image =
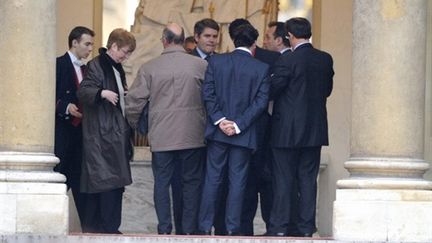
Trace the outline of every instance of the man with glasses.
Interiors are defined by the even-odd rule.
[[[128,120],[132,127],[136,128],[144,106],[149,102],[149,130],[148,134],[152,153],[152,167],[154,178],[154,203],[158,220],[158,234],[171,234],[172,228],[171,208],[169,190],[174,174],[177,173],[182,194],[181,221],[183,234],[195,234],[197,230],[197,217],[201,192],[201,187],[205,150],[204,136],[205,122],[205,112],[201,95],[201,86],[204,78],[207,62],[197,57],[187,54],[183,47],[184,37],[184,29],[175,23],[171,23],[164,28],[162,36],[162,43],[164,50],[161,55],[142,65],[126,97],[126,112]],[[178,164],[181,170],[177,172]]]

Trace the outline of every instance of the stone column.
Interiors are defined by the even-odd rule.
[[[53,172],[53,168],[59,159],[53,155],[54,133],[55,87],[55,52],[56,0],[9,0],[0,2],[0,163],[0,234],[66,234],[68,230],[68,199],[66,195],[65,176]]]
[[[350,178],[338,181],[333,216],[333,235],[336,240],[432,242],[432,183],[423,179],[423,174],[429,169],[429,164],[424,161],[425,65],[427,0],[353,0],[353,68],[351,158],[345,163],[345,167],[350,173]]]

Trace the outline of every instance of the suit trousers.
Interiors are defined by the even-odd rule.
[[[242,215],[241,230],[244,235],[250,236],[254,235],[254,228],[253,223],[256,213],[259,199],[260,202],[262,218],[266,225],[266,229],[268,230],[270,214],[273,200],[273,191],[272,184],[273,180],[272,171],[272,151],[270,145],[270,134],[271,128],[270,117],[267,113],[263,113],[257,121],[257,128],[258,147],[252,155],[249,170],[248,178],[245,193]]]
[[[206,174],[205,179],[201,203],[199,218],[199,229],[206,232],[210,232],[214,222],[217,204],[220,194],[224,177],[228,174],[228,193],[225,208],[225,222],[226,228],[229,233],[240,233],[241,216],[243,201],[243,196],[246,185],[249,162],[251,154],[251,149],[210,140],[208,141],[207,154]]]
[[[119,228],[121,224],[122,204],[122,200],[124,189],[124,187],[120,187],[122,188],[114,189],[109,191],[97,193],[87,193],[86,213],[84,219],[83,232],[88,233],[97,233],[118,234],[120,233]]]
[[[227,235],[227,231],[225,221],[225,212],[226,208],[225,208],[227,200],[228,194],[228,176],[226,172],[224,172],[225,175],[222,180],[222,184],[220,185],[219,194],[219,195],[216,200],[216,209],[214,221],[214,235]]]
[[[182,224],[183,205],[182,180],[182,174],[183,172],[182,163],[178,162],[180,163],[175,163],[175,167],[171,181],[172,202],[173,204],[173,212],[174,220],[175,234],[180,235],[185,234],[183,233]]]
[[[171,204],[169,189],[173,176],[175,168],[175,163],[182,163],[181,187],[183,200],[182,217],[181,227],[184,233],[195,233],[197,229],[198,208],[199,204],[202,180],[204,157],[204,148],[196,148],[192,149],[178,150],[152,153],[152,167],[154,178],[154,200],[156,212],[158,220],[158,233],[171,233],[172,229]]]
[[[268,230],[270,214],[272,205],[273,195],[271,165],[271,148],[264,148],[257,149],[253,155],[252,155],[244,198],[241,220],[241,232],[245,235],[251,236],[254,235],[254,227],[253,223],[258,206],[258,199],[260,202],[261,216],[266,225],[266,229]]]
[[[87,196],[88,194],[80,192],[80,175],[74,174],[70,174],[72,175],[67,176],[67,182],[66,180],[67,190],[69,190],[70,189],[72,193],[74,202],[79,218],[82,228],[87,227],[85,226],[86,222],[84,219],[86,217],[85,215],[87,208]]]
[[[65,175],[67,179],[66,182],[67,190],[71,189],[80,222],[82,226],[86,223],[84,222],[86,203],[86,194],[80,192],[80,178],[81,172],[82,150],[82,126],[72,126],[69,121],[60,120],[62,119],[56,117],[55,136],[55,155],[60,159],[60,163],[55,166],[54,171],[59,172]]]
[[[274,186],[274,200],[270,220],[270,233],[279,233],[288,234],[288,230],[291,216],[291,205],[298,199],[298,219],[296,227],[300,235],[305,234],[311,234],[316,231],[315,219],[316,207],[317,179],[320,162],[321,146],[315,147],[291,148],[273,148],[274,161],[273,168],[274,177],[275,181]],[[298,190],[298,198],[295,197],[295,181],[297,182]]]

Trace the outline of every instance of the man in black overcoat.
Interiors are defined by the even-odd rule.
[[[309,41],[311,34],[311,24],[306,18],[293,18],[286,21],[285,26],[293,52],[289,55],[283,55],[274,66],[271,82],[271,97],[274,101],[274,106],[272,118],[272,127],[271,142],[274,159],[273,170],[275,180],[274,189],[274,200],[270,220],[269,235],[283,236],[287,234],[287,228],[290,222],[290,205],[294,199],[292,195],[294,181],[297,180],[299,195],[299,212],[297,224],[297,229],[301,237],[311,237],[316,230],[315,220],[317,185],[317,178],[319,170],[321,147],[329,144],[328,139],[328,132],[326,102],[332,90],[334,73],[332,57],[328,53],[315,49]]]
[[[85,205],[85,194],[80,193],[80,183],[82,152],[82,129],[81,120],[82,114],[76,93],[80,83],[83,79],[86,67],[81,61],[87,58],[90,54],[93,48],[93,43],[94,31],[82,26],[76,26],[70,33],[68,39],[69,50],[62,56],[56,58],[56,94],[55,139],[55,155],[60,159],[60,163],[55,167],[55,171],[62,173],[67,177],[67,188],[72,190],[75,204],[82,225]]]

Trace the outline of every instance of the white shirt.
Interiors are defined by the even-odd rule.
[[[83,65],[83,63],[70,51],[68,51],[68,53],[72,63],[75,70],[75,72],[77,76],[78,82],[81,83],[83,79],[83,73],[82,75],[81,65]],[[66,108],[65,114],[69,115],[69,106],[72,104],[68,104]]]
[[[311,42],[307,41],[303,41],[305,42],[302,42],[298,44],[292,49],[293,51],[299,47],[300,46]]]
[[[286,48],[285,48],[280,51],[281,55],[282,54],[288,51],[292,51],[290,47]]]
[[[252,51],[248,48],[244,47],[238,47],[234,49],[237,50],[242,50],[247,52],[251,55],[252,55]]]
[[[196,47],[196,49],[198,53],[202,59],[205,59],[208,55],[202,51],[199,47]]]
[[[81,83],[83,79],[83,75],[81,69],[81,65],[83,65],[83,63],[76,57],[75,56],[72,52],[68,51],[68,53],[73,64],[78,80],[79,83]]]
[[[124,94],[124,90],[121,79],[120,74],[114,67],[112,67],[114,72],[117,85],[119,92],[119,97],[120,105],[123,116],[125,116],[125,112],[124,111],[125,107]]]

